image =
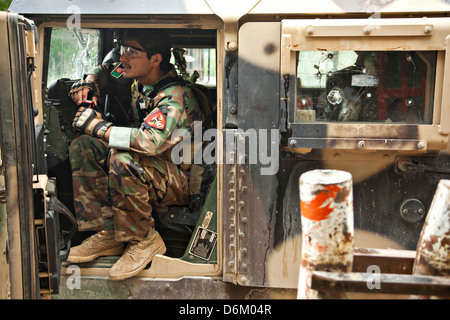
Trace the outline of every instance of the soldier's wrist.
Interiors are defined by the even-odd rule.
[[[112,126],[110,126],[105,132],[104,136],[103,137],[103,141],[107,142],[108,143],[109,143],[110,133],[111,135]]]
[[[96,129],[96,134],[97,138],[101,139],[102,140],[107,141],[103,138],[105,138],[105,134],[108,129],[112,126],[112,123],[110,122],[106,122],[106,120],[103,124],[102,122],[101,125],[97,131]]]

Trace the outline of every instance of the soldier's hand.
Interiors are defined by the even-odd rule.
[[[102,118],[101,114],[92,108],[80,107],[77,112],[74,119],[72,126],[77,130],[81,132],[85,133],[93,137],[103,139],[105,131],[113,124],[110,122],[108,122]]]
[[[88,80],[83,80],[77,82],[72,85],[69,95],[75,103],[77,105],[81,105],[82,102],[86,100],[90,100],[97,104],[100,94],[98,86],[95,82]]]

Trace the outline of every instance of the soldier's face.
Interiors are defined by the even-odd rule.
[[[125,41],[120,59],[122,63],[124,72],[123,75],[126,78],[135,79],[139,80],[144,78],[151,74],[154,67],[150,59],[147,58],[147,53],[143,51],[136,50],[134,49],[139,49],[143,50],[142,46],[135,40]]]

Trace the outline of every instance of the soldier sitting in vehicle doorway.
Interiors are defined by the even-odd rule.
[[[193,135],[194,121],[203,121],[203,116],[197,100],[189,87],[179,84],[169,84],[161,89],[155,90],[159,82],[165,78],[176,76],[176,71],[170,61],[171,42],[167,33],[161,30],[147,29],[130,29],[123,32],[120,43],[121,67],[113,70],[125,78],[134,80],[131,90],[132,99],[131,106],[136,126],[126,127],[116,126],[106,120],[93,108],[81,106],[78,111],[73,122],[73,127],[85,134],[74,140],[70,147],[70,159],[72,170],[75,212],[77,218],[79,231],[99,231],[79,245],[71,249],[68,261],[74,263],[86,262],[105,255],[122,255],[110,270],[110,278],[114,280],[126,279],[139,273],[153,258],[155,254],[165,254],[166,248],[163,240],[155,228],[155,222],[152,213],[153,206],[186,205],[189,199],[188,176],[171,161],[170,151],[182,138],[171,139],[174,129],[184,129]],[[82,82],[75,84],[71,92],[73,100],[79,105],[86,98],[88,93],[94,93],[93,101],[98,101],[99,86],[104,86],[103,81],[108,81],[109,77],[104,75],[105,69],[98,68],[98,73],[89,75]],[[127,242],[129,246],[123,251],[123,244]]]

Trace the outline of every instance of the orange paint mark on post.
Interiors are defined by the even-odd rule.
[[[334,202],[329,199],[335,199],[337,195],[340,190],[339,186],[335,185],[326,185],[320,193],[316,195],[314,199],[310,201],[301,201],[301,215],[311,220],[318,221],[325,219],[333,210],[332,203]]]

